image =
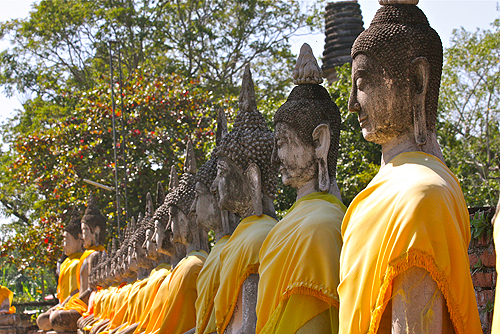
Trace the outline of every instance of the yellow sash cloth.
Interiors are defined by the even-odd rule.
[[[500,285],[497,278],[496,287],[495,300],[493,314],[492,330],[491,334],[500,334]],[[497,213],[493,228],[494,230],[493,234],[495,247],[497,253],[496,260],[496,267],[497,273],[500,272],[500,213]]]
[[[340,333],[376,333],[385,308],[392,296],[392,284],[395,277],[411,267],[416,266],[427,270],[443,293],[456,334],[482,333],[469,267],[468,248],[470,237],[470,225],[468,212],[458,180],[446,166],[436,157],[420,152],[401,153],[383,167],[369,184],[352,202],[345,216],[342,227],[344,244],[341,256],[341,282],[338,289],[341,302],[340,311]]]
[[[182,260],[178,264],[173,270],[169,283],[167,302],[163,306],[161,317],[159,318],[155,327],[159,329],[158,334],[182,334],[196,326],[196,313],[195,304],[197,296],[196,283],[199,274],[208,255],[206,251],[201,250],[191,252]]]
[[[137,295],[141,287],[146,284],[143,282],[147,279],[137,280],[128,284],[122,290],[122,292],[118,298],[115,307],[115,312],[113,317],[109,325],[108,330],[112,330],[123,324],[127,322],[127,314],[132,302],[133,304],[136,300]]]
[[[339,199],[328,193],[316,192],[300,198],[290,209],[286,215],[270,232],[263,244],[260,253],[260,279],[258,289],[256,333],[294,333],[310,320],[330,308],[329,317],[333,332],[336,333],[338,322],[338,311],[339,299],[336,291],[339,280],[339,261],[342,244],[340,229],[342,219],[346,209]]]
[[[80,277],[80,273],[81,267],[83,264],[86,258],[96,251],[104,251],[104,247],[101,245],[97,245],[99,246],[92,246],[83,253],[80,258],[79,262],[77,266],[76,271],[77,285],[79,291],[81,286]]]
[[[129,308],[126,315],[126,320],[129,325],[131,325],[139,322],[143,313],[148,312],[148,303],[159,286],[159,282],[163,280],[166,275],[170,270],[171,266],[169,264],[163,263],[151,271],[151,272],[148,278],[144,280],[136,297],[131,297],[129,301]],[[166,273],[162,273],[163,269]]]
[[[143,316],[139,325],[134,333],[151,333],[159,329],[155,327],[160,325],[158,323],[159,319],[163,317],[163,308],[164,304],[168,303],[169,293],[169,282],[172,276],[172,272],[169,272],[160,285],[154,299],[149,312]]]
[[[78,311],[82,316],[86,312],[88,307],[86,303],[79,299],[79,293],[74,294],[64,306],[63,310],[70,310],[72,309]],[[92,246],[82,254],[79,260],[78,264],[76,268],[76,273],[77,287],[79,291],[81,286],[80,278],[80,274],[81,268],[86,258],[96,251],[103,251],[104,247],[101,245],[96,246]]]
[[[57,293],[57,297],[60,304],[74,291],[78,289],[77,281],[77,277],[76,273],[80,258],[82,253],[78,252],[70,255],[65,259],[61,265],[60,270],[60,274],[58,280]]]
[[[226,235],[219,240],[212,248],[198,277],[197,284],[197,290],[198,296],[196,300],[196,334],[206,334],[216,332],[215,314],[214,305],[214,299],[220,284],[220,275],[219,275],[221,267],[220,254],[229,239],[230,235]]]
[[[151,294],[146,301],[146,305],[144,309],[139,308],[139,324],[134,333],[141,333],[146,331],[149,323],[155,321],[149,321],[152,319],[156,319],[156,318],[160,312],[164,302],[166,302],[166,291],[168,287],[168,281],[171,274],[171,265],[169,264],[163,263],[154,270],[154,278],[151,278],[147,286],[151,285],[152,289]]]
[[[259,272],[259,252],[264,241],[270,230],[276,225],[277,221],[266,215],[260,216],[252,216],[244,218],[238,225],[226,244],[220,255],[221,262],[220,279],[220,285],[215,298],[214,304],[217,332],[223,334],[232,317],[242,285],[249,275]]]
[[[0,314],[12,314],[16,312],[16,308],[10,305],[12,305],[13,296],[13,292],[9,289],[6,287],[0,285]]]
[[[111,308],[110,317],[107,319],[110,319],[110,326],[112,330],[115,326],[120,325],[125,314],[127,303],[128,298],[131,291],[134,285],[137,281],[133,282],[125,285],[121,288],[116,297],[114,304]]]

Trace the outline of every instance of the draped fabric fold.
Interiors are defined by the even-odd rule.
[[[82,253],[78,252],[70,255],[64,260],[60,267],[60,274],[58,280],[57,293],[57,297],[60,304],[74,291],[78,289],[77,280],[77,269],[79,262]]]
[[[364,190],[358,194],[351,204],[344,218],[342,232],[344,244],[341,257],[341,282],[338,289],[340,298],[340,333],[376,333],[385,308],[391,299],[393,278],[413,266],[424,268],[436,282],[445,299],[456,334],[481,333],[478,311],[471,279],[467,252],[470,239],[470,226],[468,212],[458,181],[448,168],[436,157],[420,152],[406,152],[397,156],[384,166]]]
[[[154,331],[158,330],[158,334],[182,334],[196,326],[196,313],[195,304],[197,296],[196,283],[197,279],[207,257],[208,253],[202,250],[191,252],[181,261],[177,265],[172,272],[171,277],[168,283],[168,293],[167,300],[164,304],[160,316],[157,320]]]
[[[294,333],[315,316],[330,309],[326,314],[333,332],[337,331],[339,301],[337,293],[337,286],[339,282],[339,259],[342,246],[341,231],[341,222],[346,208],[336,197],[328,193],[316,192],[300,198],[290,209],[286,215],[269,233],[261,248],[257,308],[257,322],[256,333]]]
[[[12,314],[16,312],[16,308],[12,305],[13,296],[13,292],[9,289],[7,287],[3,286],[0,285],[0,314]]]
[[[221,262],[220,281],[220,285],[214,300],[214,306],[217,330],[220,334],[224,332],[232,317],[242,285],[248,276],[258,272],[259,266],[259,253],[263,242],[271,229],[276,225],[277,221],[271,217],[264,215],[259,216],[252,216],[244,218],[239,224],[227,242],[222,251],[220,256]]]
[[[196,300],[196,334],[208,334],[216,331],[214,300],[220,284],[220,271],[221,267],[220,254],[230,237],[230,235],[226,235],[221,238],[212,248],[198,277],[197,284],[197,290],[198,296]]]

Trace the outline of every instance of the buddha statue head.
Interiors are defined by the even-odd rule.
[[[157,219],[156,210],[147,221],[144,225],[145,233],[145,239],[142,245],[145,251],[147,258],[156,261],[160,260],[159,259],[156,244],[152,237],[153,237],[155,228],[155,220]],[[165,193],[161,182],[157,182],[157,195],[156,199],[157,207],[160,208],[164,201],[165,197]]]
[[[353,59],[352,76],[352,89],[349,101],[349,111],[358,113],[364,139],[381,145],[384,152],[384,144],[405,139],[414,143],[417,148],[425,151],[431,144],[429,138],[434,142],[438,100],[443,56],[441,40],[436,32],[431,28],[425,15],[417,6],[418,0],[381,0],[382,7],[378,10],[368,29],[361,33],[353,44],[351,55]]]
[[[181,177],[179,184],[175,189],[166,196],[165,202],[169,208],[169,218],[168,229],[171,230],[173,243],[184,245],[188,249],[192,248],[198,250],[203,249],[208,251],[207,237],[203,237],[205,233],[198,227],[190,209],[195,197],[195,191],[196,179],[195,174],[197,170],[196,165],[193,147],[191,141],[188,141],[186,148],[186,157],[184,167],[184,172]]]
[[[220,198],[217,191],[212,192],[210,189],[217,175],[217,156],[213,153],[210,158],[199,168],[196,175],[195,196],[191,211],[196,217],[196,223],[207,232],[211,230],[215,231],[215,234],[230,234],[234,228],[230,227],[230,220],[227,216],[227,211],[223,213],[218,205]],[[224,136],[228,134],[227,127],[227,119],[224,111],[222,108],[219,112],[217,121],[216,144],[219,144]]]
[[[139,271],[140,268],[145,269],[151,269],[153,266],[153,261],[147,258],[146,254],[146,250],[142,247],[145,241],[146,237],[146,232],[148,223],[152,220],[152,217],[154,212],[151,194],[148,191],[146,198],[146,208],[145,215],[141,223],[137,228],[130,238],[128,246],[128,259],[129,265],[133,271]]]
[[[82,236],[81,223],[78,210],[75,208],[72,213],[70,220],[64,229],[63,236],[63,251],[65,255],[70,255],[79,252],[83,252],[83,243]]]
[[[271,156],[274,139],[272,132],[268,129],[265,119],[257,109],[254,87],[249,65],[244,72],[239,100],[239,110],[232,131],[223,137],[216,149],[217,163],[217,175],[210,190],[218,192],[220,208],[236,214],[242,218],[252,215],[260,215],[264,213],[271,216],[275,216],[273,201],[276,191],[276,182],[277,170],[269,158]]]
[[[81,222],[83,245],[85,249],[89,249],[90,247],[99,245],[103,244],[105,240],[106,224],[106,219],[101,213],[98,208],[94,197],[92,193],[90,193],[88,198],[87,207]]]
[[[329,93],[321,84],[323,80],[321,71],[309,45],[303,44],[293,74],[294,83],[296,84],[285,103],[277,110],[274,116],[275,130],[275,144],[272,157],[273,162],[277,164],[284,184],[297,189],[299,197],[302,189],[306,189],[310,192],[319,191],[330,192],[340,196],[336,183],[336,168],[339,143],[341,118],[338,108],[331,98]]]
[[[154,225],[152,227],[154,230],[150,239],[147,240],[148,243],[147,248],[155,246],[157,252],[171,257],[175,252],[174,246],[172,242],[172,236],[171,229],[166,229],[170,219],[169,199],[168,195],[164,197],[163,202],[154,213],[152,221]],[[169,185],[169,193],[172,193],[179,185],[179,181],[177,172],[175,166],[171,166],[170,180]]]

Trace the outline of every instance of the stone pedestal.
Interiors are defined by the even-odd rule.
[[[0,326],[0,334],[18,334],[18,332],[17,327],[13,326]]]

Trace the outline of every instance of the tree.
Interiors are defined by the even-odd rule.
[[[492,25],[492,30],[478,30],[474,32],[468,32],[463,29],[453,31],[452,46],[445,51],[439,108],[438,138],[441,144],[446,162],[459,179],[468,205],[473,206],[496,205],[498,196],[499,183],[498,185],[500,163],[499,156],[500,135],[499,131],[500,113],[499,107],[500,99],[500,26],[500,20],[496,20]]]
[[[242,69],[251,62],[257,67],[269,65],[266,76],[260,76],[259,81],[269,94],[276,92],[290,81],[281,75],[279,70],[289,67],[293,57],[288,40],[296,30],[305,25],[307,16],[300,11],[298,0],[240,0],[236,1],[152,0],[87,1],[42,0],[34,6],[29,18],[7,21],[0,25],[0,36],[4,39],[10,39],[13,44],[12,48],[3,52],[0,58],[0,83],[10,95],[15,91],[32,94],[47,99],[59,98],[58,89],[62,87],[84,90],[92,88],[95,78],[101,74],[109,72],[108,45],[109,40],[117,41],[122,53],[122,58],[127,74],[144,65],[160,74],[174,72],[189,77],[200,77],[202,83],[221,96],[231,93],[238,93],[236,89]]]
[[[118,142],[127,141],[127,172],[129,212],[136,214],[144,209],[142,202],[147,191],[152,190],[157,181],[167,181],[169,165],[182,162],[185,139],[193,139],[200,164],[213,146],[213,117],[221,107],[230,113],[236,102],[241,70],[250,62],[253,66],[259,94],[265,100],[283,98],[293,60],[288,39],[298,29],[306,24],[306,15],[301,11],[297,0],[204,1],[186,0],[144,0],[88,1],[42,0],[34,5],[28,18],[7,21],[0,24],[0,38],[11,41],[11,47],[0,54],[0,85],[8,95],[21,94],[25,97],[22,109],[2,127],[2,140],[10,149],[0,153],[0,211],[18,218],[13,223],[2,227],[5,236],[0,251],[3,260],[22,268],[37,256],[45,258],[37,266],[53,268],[60,251],[60,228],[66,221],[73,205],[83,206],[89,186],[82,182],[83,178],[110,185],[114,183],[114,170],[109,81],[113,82],[117,99],[117,118],[125,111],[124,135],[119,131]],[[98,190],[102,208],[116,234],[114,195]],[[110,79],[110,48],[115,71],[120,64],[124,80]],[[119,174],[122,180],[124,161],[118,158]],[[119,89],[123,89],[124,109],[120,106]],[[38,251],[30,245],[44,245],[47,239],[47,247]]]
[[[101,83],[92,90],[80,93],[78,98],[79,102],[72,113],[57,120],[47,122],[47,126],[36,130],[28,135],[18,136],[13,142],[13,151],[3,154],[11,165],[2,167],[6,173],[1,179],[2,186],[13,185],[2,193],[2,198],[9,202],[18,200],[18,192],[25,196],[21,189],[31,189],[30,207],[23,214],[27,221],[22,223],[16,223],[10,231],[10,238],[1,241],[0,255],[20,269],[48,266],[53,267],[61,251],[61,229],[69,219],[73,208],[77,207],[83,211],[89,186],[82,179],[88,179],[107,185],[114,185],[113,135],[112,130],[112,110],[109,101],[109,84]],[[171,165],[176,165],[178,170],[182,170],[182,158],[188,138],[192,139],[199,164],[203,162],[213,140],[215,117],[218,110],[223,107],[230,112],[230,106],[213,102],[212,96],[201,87],[198,81],[172,74],[167,76],[153,76],[147,73],[137,72],[123,88],[127,143],[126,174],[128,186],[128,205],[130,214],[144,211],[147,191],[155,192],[157,181],[167,184]],[[113,193],[93,189],[97,194],[102,212],[108,216],[108,236],[117,234],[115,201]],[[120,154],[118,171],[123,204],[124,174],[124,162]],[[121,109],[116,111],[117,120],[121,117]],[[123,223],[126,217],[123,213],[120,218]]]

